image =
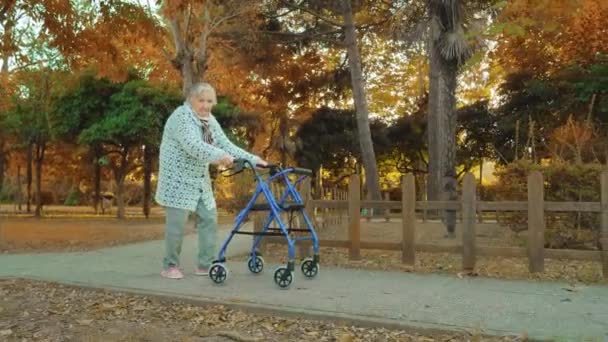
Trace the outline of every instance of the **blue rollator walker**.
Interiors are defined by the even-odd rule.
[[[209,271],[209,277],[216,284],[224,283],[229,273],[225,264],[226,260],[225,255],[227,247],[235,234],[254,235],[253,244],[247,263],[249,270],[254,274],[262,273],[264,266],[264,261],[257,249],[264,236],[284,236],[288,244],[288,261],[286,266],[279,267],[274,273],[274,281],[281,288],[287,288],[293,283],[295,264],[295,245],[297,241],[312,240],[314,255],[303,260],[301,264],[301,271],[308,278],[313,278],[319,273],[319,242],[313,226],[304,209],[304,202],[295,187],[308,176],[312,176],[312,171],[307,169],[291,167],[284,169],[276,165],[269,165],[264,168],[269,169],[268,177],[264,179],[262,174],[256,170],[256,165],[252,165],[249,161],[242,159],[237,159],[231,169],[233,173],[225,176],[232,176],[247,169],[252,170],[257,184],[256,188],[251,199],[243,210],[236,217],[235,225],[229,236],[224,242],[219,252],[218,257],[213,263]],[[258,232],[246,232],[238,231],[251,211],[269,211],[262,230]],[[275,199],[270,187],[272,181],[285,182],[285,190],[280,199]],[[305,228],[292,228],[293,215],[300,214],[306,226]],[[290,218],[288,227],[281,218],[281,213],[288,213]],[[256,203],[259,196],[264,196],[267,203]],[[294,236],[294,231],[301,235],[305,232],[310,233],[310,236]],[[289,176],[293,174],[299,176],[293,183]],[[278,226],[271,229],[270,225],[275,221]]]

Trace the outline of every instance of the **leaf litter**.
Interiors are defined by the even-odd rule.
[[[262,341],[335,341],[340,342],[373,341],[524,341],[526,336],[491,337],[485,336],[478,331],[455,333],[439,333],[433,334],[391,329],[363,327],[328,321],[322,321],[255,313],[232,309],[223,305],[198,306],[178,300],[173,301],[152,297],[76,287],[52,283],[17,279],[19,280],[0,280],[0,340],[9,342],[24,341],[162,341],[224,342],[237,341],[243,342]]]

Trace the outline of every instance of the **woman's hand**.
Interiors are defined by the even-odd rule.
[[[231,167],[234,162],[234,158],[230,155],[229,154],[225,154],[223,157],[215,161],[213,164],[227,168]]]
[[[256,166],[261,167],[266,167],[268,166],[268,162],[266,162],[266,161],[262,159],[258,159],[257,164],[256,162]]]

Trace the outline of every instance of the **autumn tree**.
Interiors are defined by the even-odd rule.
[[[82,130],[79,136],[79,142],[89,145],[103,145],[104,161],[112,171],[116,186],[117,218],[125,218],[124,197],[124,185],[125,177],[141,165],[136,162],[142,145],[146,145],[148,149],[154,149],[160,142],[160,136],[161,128],[164,124],[164,119],[176,104],[175,98],[163,90],[148,86],[139,79],[132,79],[119,87],[117,92],[112,95],[106,111],[101,118]],[[149,154],[145,162],[151,163]],[[144,167],[150,169],[149,164]]]
[[[608,39],[605,33],[605,29],[608,24],[608,4],[601,0],[558,0],[554,1],[542,0],[532,2],[524,0],[515,0],[507,3],[497,18],[493,31],[497,33],[497,46],[493,56],[505,70],[506,74],[524,72],[539,77],[546,77],[568,66],[575,64],[583,66],[597,63],[597,58],[608,51]]]
[[[248,30],[257,20],[256,14],[259,7],[258,2],[243,0],[232,0],[224,1],[210,0],[202,1],[180,0],[163,2],[161,11],[167,23],[167,27],[173,39],[174,54],[171,60],[174,66],[181,74],[184,95],[193,83],[206,79],[205,74],[213,59],[218,57],[213,55],[216,49],[235,49],[238,43],[245,42],[250,35]]]
[[[13,0],[11,1],[5,1],[0,7],[0,100],[0,193],[2,192],[8,152],[8,131],[5,125],[4,116],[10,105],[9,100],[12,96],[11,92],[14,88],[10,81],[9,68],[9,62],[15,53],[14,38],[17,18],[14,9],[17,1]]]
[[[301,124],[296,133],[297,145],[296,159],[300,164],[313,169],[317,169],[322,165],[325,170],[329,170],[335,177],[332,182],[339,183],[343,179],[355,172],[362,159],[356,132],[357,128],[356,115],[352,110],[344,110],[321,107],[307,120]],[[377,120],[370,123],[370,130],[375,143],[374,149],[382,152],[390,148],[391,142],[387,137],[387,125]]]
[[[130,126],[128,131],[123,133],[123,137],[119,138],[118,127],[115,128],[115,136],[125,142],[123,146],[128,144],[126,137],[130,135],[141,144],[141,152],[142,158],[141,165],[143,176],[144,193],[143,200],[143,213],[145,217],[149,217],[152,194],[151,180],[153,168],[156,162],[161,141],[162,131],[166,120],[174,109],[181,101],[181,97],[173,90],[165,86],[156,86],[144,80],[132,80],[124,85],[121,91],[111,97],[109,116],[119,116],[124,117],[124,124]],[[122,160],[120,165],[116,163],[110,163],[115,175],[115,180],[119,187],[120,196],[121,174],[124,167]],[[122,199],[117,195],[117,201],[120,209]],[[137,163],[135,167],[141,167]]]
[[[343,0],[338,2],[318,1],[313,0],[300,2],[286,1],[281,1],[277,3],[291,11],[298,11],[303,19],[299,26],[304,28],[305,32],[299,32],[298,35],[310,39],[325,43],[332,47],[338,46],[346,50],[351,89],[353,96],[355,110],[357,114],[357,133],[363,164],[365,168],[366,183],[368,195],[373,199],[381,199],[380,188],[376,157],[370,130],[368,101],[359,45],[359,29],[364,26],[371,27],[387,21],[391,8],[390,4],[374,2],[354,2],[354,7],[350,0]]]
[[[492,58],[504,69],[504,81],[499,90],[504,101],[498,110],[500,127],[495,144],[507,162],[530,156],[533,161],[556,156],[556,144],[573,131],[584,132],[574,128],[579,123],[586,122],[593,137],[589,154],[576,157],[588,161],[600,161],[605,159],[604,145],[605,133],[601,128],[608,122],[606,86],[605,78],[608,60],[603,52],[608,51],[608,41],[602,32],[607,24],[608,6],[604,1],[594,0],[567,1],[563,0],[530,2],[517,0],[508,3],[498,17],[495,27],[497,46]]]
[[[31,192],[30,183],[32,177],[31,168],[33,162],[35,166],[35,217],[41,217],[42,204],[42,168],[45,155],[52,134],[51,130],[49,116],[52,106],[53,93],[56,89],[57,75],[48,69],[34,72],[22,73],[20,78],[22,89],[14,99],[14,105],[9,117],[7,123],[13,133],[20,138],[27,150],[28,159],[27,164],[28,200]]]
[[[71,87],[66,87],[55,103],[51,121],[56,135],[61,139],[67,142],[78,143],[79,136],[84,129],[103,119],[109,109],[111,96],[119,91],[119,85],[111,82],[105,78],[98,78],[91,72],[85,72],[78,78],[78,82]],[[86,159],[87,163],[82,167],[89,170],[92,166],[93,182],[93,204],[96,214],[98,211],[98,207],[101,196],[102,160],[105,154],[102,143],[95,141],[86,145],[87,150]]]

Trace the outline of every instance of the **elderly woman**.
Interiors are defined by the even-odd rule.
[[[166,215],[165,254],[161,276],[171,279],[180,279],[184,277],[179,260],[185,227],[191,212],[196,212],[196,228],[198,232],[198,253],[195,275],[206,276],[216,253],[217,233],[217,211],[209,171],[209,165],[230,166],[235,158],[247,159],[254,165],[267,165],[264,160],[239,148],[227,138],[218,122],[211,113],[211,109],[218,102],[214,88],[206,83],[197,83],[192,86],[187,97],[187,101],[171,114],[164,128],[160,150],[160,162],[158,183],[155,199],[160,205],[164,206]]]

